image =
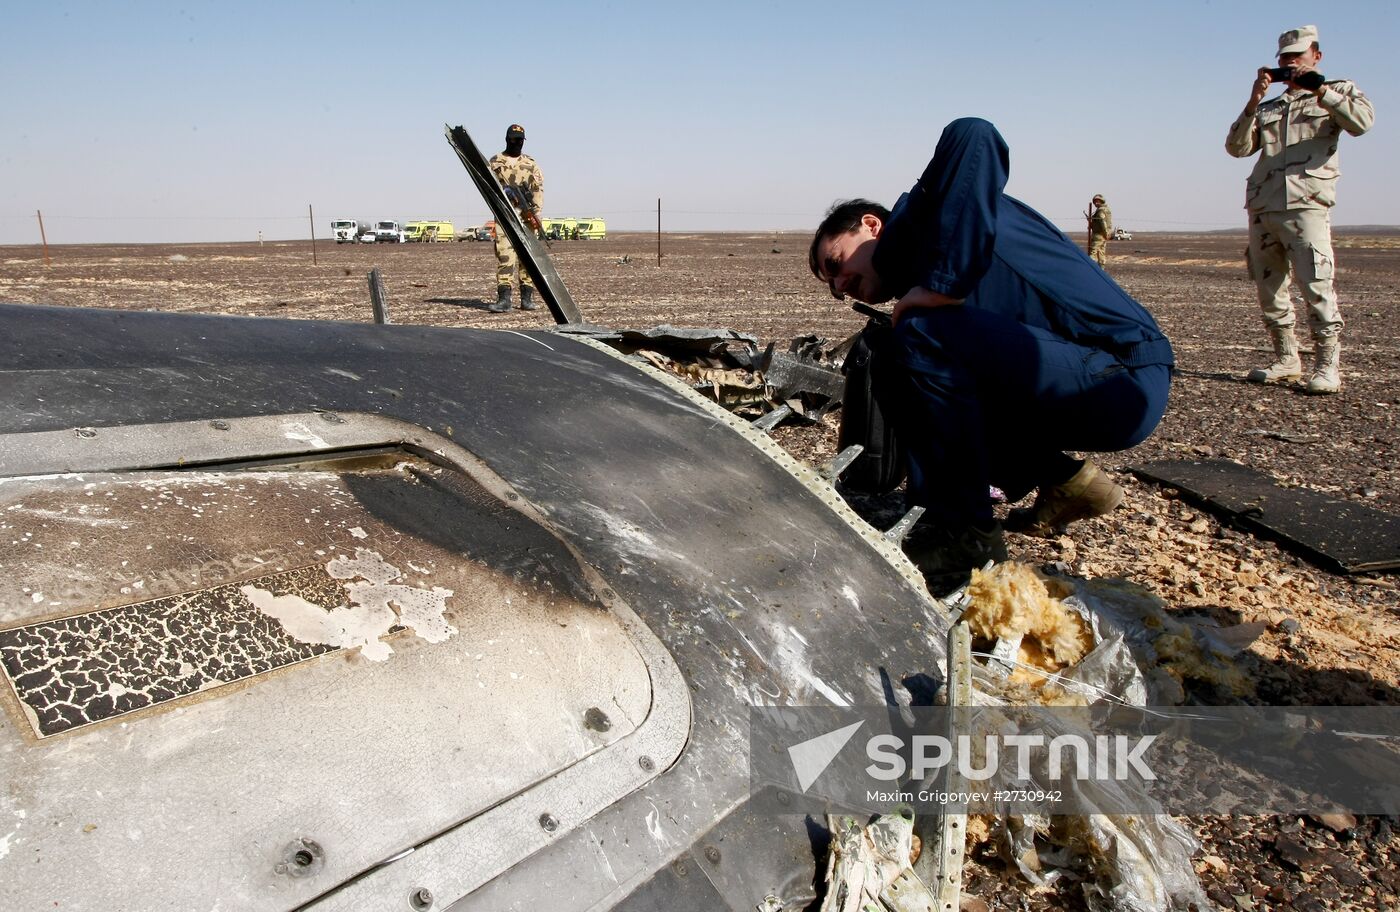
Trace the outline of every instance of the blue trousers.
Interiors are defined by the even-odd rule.
[[[1014,501],[1038,487],[1065,482],[1079,464],[1063,451],[1112,451],[1130,448],[1145,439],[1162,419],[1168,399],[1170,368],[1160,364],[1128,369],[1109,352],[1085,346],[1007,316],[968,306],[951,305],[909,312],[895,329],[891,362],[874,376],[876,395],[906,453],[908,464],[907,501],[927,509],[926,521],[958,527],[991,522],[993,515],[987,487],[997,485]]]

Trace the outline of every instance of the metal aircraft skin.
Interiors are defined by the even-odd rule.
[[[20,892],[11,907],[393,908],[419,888],[459,909],[598,908],[752,908],[771,892],[791,906],[811,897],[818,858],[805,819],[748,813],[747,727],[749,705],[879,705],[910,700],[899,682],[940,673],[944,622],[892,547],[847,511],[829,486],[711,403],[596,344],[549,331],[523,333],[5,305],[0,402],[0,507],[5,571],[0,616],[7,711],[0,740],[2,880]],[[350,586],[401,586],[408,597],[448,589],[436,619],[399,622],[348,647],[306,628],[306,606],[353,609]],[[58,666],[93,683],[88,717],[40,719],[37,683],[33,675]],[[305,650],[235,672],[227,656]],[[86,624],[117,645],[114,660],[73,631]],[[137,700],[147,678],[182,679],[194,682]],[[171,617],[141,634],[138,620]]]
[[[897,547],[857,518],[818,473],[793,461],[761,433],[658,371],[578,335],[0,304],[0,753],[0,876],[7,908],[632,910],[802,908],[814,901],[826,850],[820,820],[758,811],[748,767],[750,706],[907,706],[941,677],[947,621]]]

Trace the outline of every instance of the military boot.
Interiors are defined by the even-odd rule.
[[[983,568],[989,561],[995,563],[1007,560],[1008,555],[1001,527],[994,523],[988,531],[972,526],[954,529],[923,523],[916,525],[903,543],[904,552],[921,571],[931,594],[938,598],[942,598],[969,581],[971,570]]]
[[[520,306],[522,310],[531,311],[538,309],[539,304],[534,298],[534,287],[523,284],[520,289]]]
[[[1339,371],[1340,341],[1335,336],[1315,341],[1314,365],[1305,390],[1310,394],[1335,394],[1340,392],[1341,386]]]
[[[1302,364],[1297,341],[1292,326],[1286,327],[1272,327],[1270,331],[1273,339],[1275,359],[1267,368],[1260,368],[1250,371],[1246,379],[1251,382],[1266,383],[1300,379],[1302,375]]]
[[[511,310],[511,285],[500,285],[497,289],[497,299],[495,303],[488,306],[488,311],[494,313],[502,313]]]
[[[1039,491],[1033,506],[1012,511],[1006,522],[1007,530],[1033,536],[1046,537],[1056,534],[1071,522],[1110,513],[1122,503],[1126,492],[1092,461],[1086,459],[1078,471],[1066,481]]]

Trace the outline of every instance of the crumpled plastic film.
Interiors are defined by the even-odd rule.
[[[933,895],[911,869],[917,854],[913,811],[903,807],[898,813],[879,816],[863,827],[855,818],[839,815],[827,816],[832,838],[826,873],[826,893],[820,912],[863,912],[907,907],[913,893],[932,903]],[[897,882],[903,903],[891,902],[891,889]]]
[[[1093,873],[1083,884],[1087,905],[1096,912],[1171,912],[1191,907],[1210,908],[1190,858],[1200,846],[1190,831],[1167,814],[1015,815],[1003,810],[991,816],[991,833],[1001,855],[1029,882],[1044,888],[1073,871]],[[1087,706],[1103,701],[1143,706],[1175,702],[1171,686],[1180,684],[1154,664],[1167,658],[1156,647],[1165,635],[1190,637],[1187,627],[1167,614],[1159,598],[1124,580],[1055,580],[1055,594],[1032,592],[1038,603],[1024,608],[998,604],[997,619],[1048,614],[1043,594],[1082,617],[1092,630],[1093,646],[1075,663],[1047,676],[1038,691],[1010,686],[980,665],[974,666],[975,705],[1010,708],[1023,703],[1064,705],[1064,700],[1050,695],[1063,691],[1080,697]],[[1084,805],[1105,809],[1142,807],[1142,796],[1128,794],[1126,781],[1050,780],[1043,753],[1032,760],[1030,782],[1004,783],[1006,788],[1056,788],[1073,793]],[[1039,716],[1036,723],[1062,729],[1044,732],[1048,738],[1075,730],[1073,709],[1065,709],[1050,722]],[[1209,666],[1212,658],[1208,653],[1202,663]]]

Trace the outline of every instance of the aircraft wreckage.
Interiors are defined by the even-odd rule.
[[[761,432],[670,376],[582,333],[489,331],[3,305],[0,345],[0,668],[5,714],[0,726],[0,876],[7,909],[553,909],[802,908],[813,900],[824,853],[803,817],[754,813],[747,757],[751,705],[885,705],[911,676],[942,680],[948,621],[896,544],[852,514],[825,477],[788,457]],[[563,323],[583,322],[566,290],[477,160],[470,169]],[[449,134],[465,161],[477,153],[459,127]]]

